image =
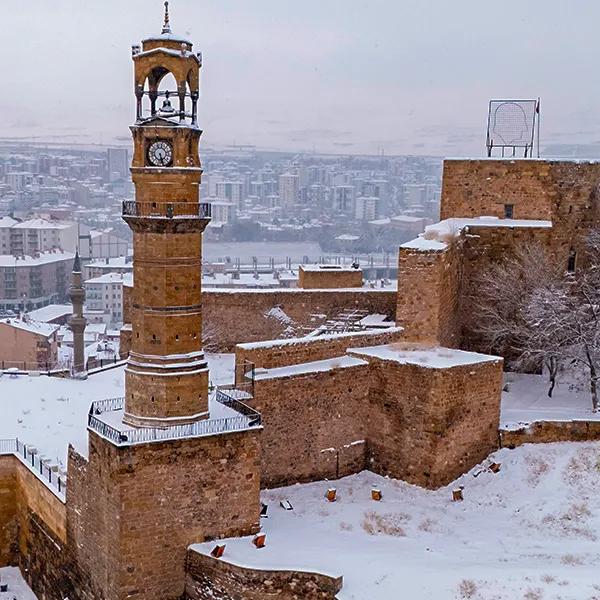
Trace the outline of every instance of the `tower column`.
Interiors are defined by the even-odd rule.
[[[70,293],[70,297],[73,308],[73,313],[69,320],[69,326],[73,334],[73,353],[72,372],[74,377],[82,377],[86,371],[85,354],[84,333],[86,325],[86,320],[83,315],[83,307],[85,299],[85,290],[83,286],[80,258],[76,251],[71,279]]]

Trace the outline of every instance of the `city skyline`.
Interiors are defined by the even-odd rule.
[[[487,102],[492,97],[542,97],[542,146],[562,144],[592,144],[600,140],[600,113],[593,103],[599,84],[587,75],[593,71],[594,24],[600,8],[587,1],[575,2],[576,11],[557,2],[504,3],[501,12],[469,0],[450,6],[436,0],[389,5],[381,0],[318,3],[312,0],[297,6],[268,0],[250,6],[238,0],[201,4],[183,0],[170,2],[173,31],[191,38],[204,56],[200,117],[204,146],[251,144],[263,149],[359,154],[484,155]],[[148,31],[160,32],[163,6],[161,0],[131,0],[125,12],[115,0],[83,5],[72,0],[59,0],[51,4],[37,0],[26,5],[12,5],[6,44],[11,51],[11,92],[0,100],[3,116],[0,137],[81,143],[113,144],[127,139],[127,128],[133,121],[132,72],[123,58]],[[49,101],[40,101],[41,85]]]

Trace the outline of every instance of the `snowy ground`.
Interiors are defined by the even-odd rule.
[[[551,398],[547,396],[548,386],[547,376],[527,375],[512,373],[507,373],[505,377],[509,391],[502,394],[501,427],[505,429],[515,429],[534,421],[549,420],[571,420],[575,419],[592,420],[600,420],[600,413],[592,413],[591,397],[588,389],[580,382],[576,386],[572,381],[564,380],[559,380]]]
[[[10,567],[3,568],[0,568],[0,583],[4,584],[8,584],[8,592],[0,592],[0,600],[37,600],[37,598],[23,579],[18,568]]]
[[[93,375],[84,381],[40,376],[36,377],[4,375],[0,378],[0,439],[17,437],[24,442],[36,446],[42,454],[65,467],[69,441],[81,452],[87,455],[87,415],[91,401],[124,396],[124,366],[114,369]],[[234,379],[234,354],[207,354],[211,381],[216,384],[229,383]]]
[[[261,521],[267,536],[267,547],[257,551],[249,538],[226,540],[225,560],[243,565],[261,568],[296,568],[344,576],[344,586],[339,600],[396,600],[402,598],[446,600],[599,600],[600,520],[600,443],[565,443],[523,446],[514,450],[502,449],[489,458],[502,464],[499,474],[486,471],[474,477],[478,467],[447,488],[432,492],[366,472],[334,482],[340,500],[330,503],[325,500],[326,481],[263,492],[263,501],[269,504],[268,518]],[[464,502],[451,502],[451,490],[464,484]],[[383,491],[383,501],[378,503],[369,498],[373,483]],[[279,500],[288,498],[295,509],[287,512],[279,507]],[[208,552],[215,544],[202,544],[196,547]]]

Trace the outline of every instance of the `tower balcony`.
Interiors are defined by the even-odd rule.
[[[139,217],[164,218],[168,219],[179,218],[188,218],[211,219],[211,203],[181,202],[140,202],[129,200],[122,203],[122,213],[123,217]]]

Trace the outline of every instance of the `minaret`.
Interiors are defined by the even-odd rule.
[[[72,372],[74,377],[80,377],[85,376],[86,371],[85,366],[84,339],[84,333],[86,325],[86,321],[83,315],[83,307],[85,299],[85,290],[83,286],[80,258],[77,250],[76,252],[71,279],[70,294],[70,298],[73,308],[73,313],[69,320],[69,326],[73,334],[73,355]]]
[[[131,171],[136,200],[123,203],[123,217],[133,232],[134,260],[134,284],[132,302],[132,334],[131,349],[126,370],[125,423],[140,427],[162,427],[193,422],[208,417],[208,369],[202,347],[201,262],[202,234],[210,219],[209,205],[199,203],[199,189],[202,171],[198,153],[199,140],[202,133],[197,124],[197,108],[201,54],[192,52],[192,43],[171,33],[167,1],[162,33],[132,47],[135,75],[136,123],[131,127],[134,149]],[[165,89],[163,82],[167,75],[173,75],[177,89]],[[171,98],[177,99],[174,107]]]

